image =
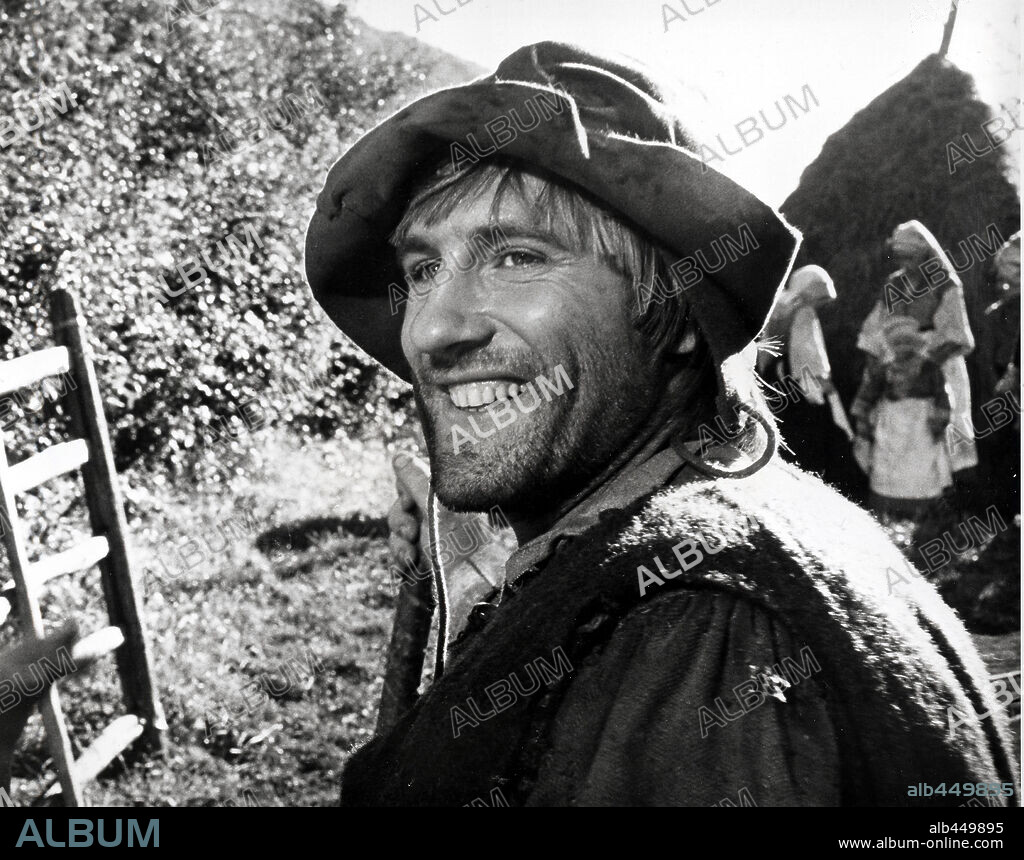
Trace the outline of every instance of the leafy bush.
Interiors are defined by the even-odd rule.
[[[49,291],[60,285],[78,294],[89,328],[119,466],[214,478],[235,466],[247,449],[240,413],[313,436],[391,427],[409,404],[407,388],[378,369],[328,323],[309,296],[301,269],[302,235],[327,167],[390,100],[424,78],[407,60],[362,52],[359,32],[342,4],[327,8],[315,0],[223,2],[193,16],[184,0],[156,4],[134,0],[27,0],[8,3],[0,13],[0,116],[25,127],[35,124],[33,105],[55,104],[39,127],[0,148],[0,359],[39,349],[53,342],[47,312]],[[206,251],[208,278],[170,299],[162,291],[186,288],[180,269]],[[33,442],[41,431],[29,421],[14,426],[14,442]],[[251,133],[258,116],[264,139],[244,146],[224,146]],[[226,238],[250,236],[233,250]],[[51,98],[64,90],[65,111]],[[189,0],[197,12],[211,5]]]

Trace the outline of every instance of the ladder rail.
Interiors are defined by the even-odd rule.
[[[27,575],[30,566],[12,489],[3,432],[0,428],[0,523],[15,585],[15,598],[20,605],[21,620],[27,635],[40,639],[45,638],[45,630],[35,589]],[[40,705],[48,742],[67,805],[80,806],[83,799],[81,787],[75,778],[73,768],[74,756],[60,704],[60,697],[55,683],[46,691]]]
[[[111,624],[123,630],[127,645],[116,652],[118,671],[127,708],[145,720],[143,740],[153,750],[161,750],[167,725],[152,677],[148,638],[144,625],[141,603],[127,549],[127,524],[95,370],[89,354],[79,305],[72,292],[59,288],[52,293],[50,312],[57,342],[68,349],[72,377],[77,384],[74,395],[68,398],[68,410],[73,434],[87,441],[91,457],[81,466],[86,500],[93,533],[106,536],[110,552],[99,563],[102,584]]]

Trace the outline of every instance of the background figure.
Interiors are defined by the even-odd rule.
[[[952,485],[951,463],[945,437],[952,413],[949,389],[940,366],[927,357],[927,343],[915,320],[906,316],[896,316],[886,321],[883,334],[885,349],[881,357],[869,356],[863,379],[852,409],[858,428],[858,459],[870,478],[872,507],[880,511],[915,516]]]
[[[1002,294],[1000,298],[986,309],[986,314],[993,314],[1009,304],[1018,302],[1020,294],[1020,233],[1018,230],[1000,249],[995,259],[996,275]],[[1011,392],[1018,393],[1020,388],[1020,328],[1018,319],[1016,335],[1010,355],[1003,361],[996,364],[1000,378],[995,388],[995,393],[1000,394]],[[1019,429],[1019,411],[1014,425]]]
[[[875,359],[885,359],[887,348],[885,334],[886,322],[894,317],[905,316],[915,320],[924,343],[924,357],[941,367],[951,398],[951,432],[945,441],[956,486],[961,494],[956,507],[963,508],[962,496],[967,480],[967,470],[977,465],[978,459],[971,416],[971,396],[965,356],[974,349],[975,343],[967,315],[962,284],[945,253],[929,230],[918,221],[909,221],[896,227],[888,243],[893,259],[901,267],[890,276],[883,288],[883,294],[863,323],[857,343],[859,348]]]
[[[809,265],[794,271],[778,300],[766,329],[767,338],[781,345],[781,354],[775,357],[763,351],[759,357],[759,371],[766,382],[783,393],[784,398],[768,399],[780,421],[785,441],[791,452],[782,453],[802,468],[819,475],[830,483],[848,486],[842,474],[850,469],[852,432],[832,382],[831,370],[817,310],[836,298],[836,292],[829,274],[821,266]]]

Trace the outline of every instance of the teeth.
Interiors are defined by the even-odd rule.
[[[474,408],[485,407],[496,402],[509,399],[520,391],[521,386],[517,383],[497,380],[490,380],[453,385],[449,387],[448,392],[452,403],[459,408]]]

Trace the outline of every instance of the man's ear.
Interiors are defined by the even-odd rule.
[[[686,355],[691,353],[697,348],[697,332],[692,320],[687,322],[683,329],[682,333],[676,343],[668,348],[668,353],[677,356]]]

